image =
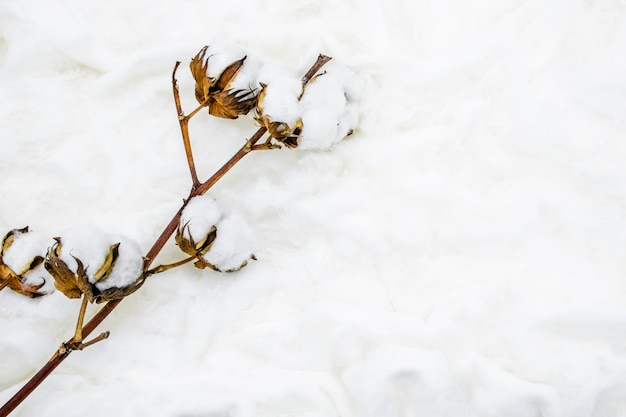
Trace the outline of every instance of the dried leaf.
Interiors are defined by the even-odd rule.
[[[208,62],[208,57],[205,61],[205,57],[208,47],[209,46],[204,46],[192,60],[190,64],[190,69],[193,77],[196,82],[195,91],[196,98],[200,104],[208,101],[210,87],[214,84],[215,79],[207,76]]]
[[[83,291],[79,288],[78,281],[75,274],[70,269],[64,261],[60,258],[61,248],[62,246],[60,238],[55,238],[56,242],[48,251],[47,257],[44,263],[45,268],[55,280],[54,284],[56,288],[69,298],[80,298]]]
[[[245,92],[242,90],[229,90],[227,91],[217,91],[209,96],[209,114],[218,117],[230,119],[235,119],[240,115],[245,115],[254,107],[256,98],[254,95],[254,91]]]
[[[131,285],[124,287],[112,287],[105,290],[99,291],[99,293],[93,297],[93,302],[100,303],[123,298],[131,294],[137,290],[142,286],[145,281],[144,277],[141,277]]]
[[[195,256],[203,254],[207,251],[215,239],[217,227],[213,226],[207,235],[198,243],[195,242],[189,231],[188,223],[187,223],[181,227],[179,225],[175,239],[176,243],[184,252],[191,256]]]
[[[119,256],[119,248],[120,242],[110,246],[109,251],[102,265],[96,272],[94,275],[94,282],[97,283],[106,280],[110,275],[112,271]]]
[[[38,291],[45,285],[45,279],[42,278],[42,283],[37,285],[27,284],[22,277],[14,277],[16,278],[8,282],[8,286],[14,291],[22,295],[26,296],[30,298],[36,298],[42,296],[47,294]]]
[[[35,269],[43,263],[44,259],[42,256],[35,256],[30,263],[26,265],[20,275],[24,275],[29,272]]]
[[[234,62],[225,68],[217,78],[209,77],[207,73],[209,66],[209,57],[205,57],[209,46],[205,46],[200,51],[192,60],[190,64],[190,69],[195,82],[195,94],[196,98],[201,105],[209,106],[209,114],[218,117],[230,119],[235,119],[240,115],[247,114],[254,106],[256,97],[254,89],[247,92],[241,89],[234,90],[229,88],[232,83],[243,66],[247,56]]]
[[[237,271],[248,265],[248,260],[244,261],[239,267],[232,268],[225,270],[219,268],[213,264],[207,261],[203,256],[199,256],[197,261],[194,264],[195,267],[201,269],[209,268],[218,272],[224,272],[229,273]],[[255,260],[257,259],[255,255],[251,255],[250,259]]]
[[[82,261],[76,257],[72,255],[75,260],[77,264],[77,268],[75,276],[77,285],[80,291],[92,302],[95,295],[98,291],[96,287],[89,280],[87,273],[87,268],[89,267],[84,267]]]
[[[207,261],[206,261],[201,255],[195,263],[194,261],[194,265],[196,268],[203,269],[209,268],[219,272],[221,271],[215,266]]]
[[[227,90],[232,82],[236,77],[238,73],[243,66],[245,60],[248,56],[244,56],[243,58],[231,64],[221,73],[214,86],[212,90],[217,91],[222,91]]]

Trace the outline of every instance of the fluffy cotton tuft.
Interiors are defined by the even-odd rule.
[[[18,233],[14,234],[14,239],[10,247],[3,252],[3,261],[10,269],[19,274],[23,271],[26,266],[30,264],[33,259],[37,256],[44,256],[46,252],[46,248],[49,246],[50,242],[38,233],[30,231],[26,233]]]
[[[299,137],[298,145],[299,149],[326,149],[346,137],[356,128],[359,112],[359,104],[365,83],[354,73],[347,68],[331,61],[326,70],[309,82],[303,92],[301,79],[285,69],[274,64],[266,64],[260,72],[259,81],[265,85],[264,96],[259,104],[260,109],[265,117],[272,122],[283,122],[293,129],[300,120],[302,124],[302,132]]]
[[[113,287],[122,288],[132,284],[142,275],[144,262],[142,253],[136,242],[123,236],[111,236],[110,240],[115,243],[120,243],[119,248],[119,256],[111,273],[107,279],[96,284],[97,288],[102,291]]]
[[[61,258],[74,273],[78,266],[74,257],[78,258],[86,269],[87,278],[93,285],[95,272],[102,266],[112,245],[119,243],[119,256],[111,273],[108,278],[95,284],[98,289],[102,291],[113,287],[122,288],[132,284],[140,277],[143,271],[143,256],[136,243],[124,237],[107,234],[92,226],[78,226],[67,230],[61,235],[62,249]]]
[[[248,224],[242,217],[233,214],[226,217],[217,224],[217,236],[209,251],[204,257],[209,262],[221,271],[225,271],[236,270],[240,268],[249,260],[254,257],[252,248],[254,240],[254,235],[252,230]]]
[[[222,217],[222,212],[214,199],[207,195],[200,195],[190,199],[182,214],[179,222],[182,228],[186,226],[186,230],[190,237],[196,242],[202,241],[210,231],[212,227],[216,225]]]
[[[271,122],[282,122],[292,127],[301,119],[301,107],[298,99],[302,91],[302,86],[301,79],[291,72],[282,67],[272,63],[264,65],[259,76],[259,81],[266,85],[264,93],[264,97],[261,105],[264,115],[268,117]]]
[[[362,94],[363,82],[353,73],[346,68],[339,65],[333,65],[328,71],[317,77],[308,84],[301,99],[303,129],[300,138],[299,149],[326,149],[349,135],[356,126],[358,119],[358,104]]]

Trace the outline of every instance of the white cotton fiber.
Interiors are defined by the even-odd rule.
[[[264,97],[260,105],[263,110],[263,114],[268,117],[271,122],[282,122],[293,128],[301,117],[301,107],[298,99],[302,91],[302,86],[300,78],[284,68],[271,63],[263,66],[259,76],[259,81],[266,85],[264,93]]]
[[[333,65],[328,71],[312,80],[307,86],[301,100],[303,128],[299,143],[299,149],[326,149],[348,135],[356,126],[358,119],[358,104],[362,93],[363,83],[358,77],[346,68],[339,65]]]
[[[15,233],[12,244],[3,254],[3,262],[13,271],[20,275],[24,269],[29,265],[36,256],[45,256],[46,249],[50,243],[41,234],[30,231],[26,233]]]
[[[132,284],[143,274],[143,256],[139,247],[136,242],[123,236],[111,236],[110,239],[113,243],[120,243],[118,248],[119,252],[119,256],[111,273],[107,279],[96,284],[97,288],[102,291],[114,287],[121,288]]]
[[[244,219],[237,215],[229,215],[217,224],[217,236],[209,251],[204,257],[209,262],[220,270],[223,271],[235,270],[241,268],[243,264],[253,257],[252,247],[254,239],[254,235],[250,227]]]
[[[60,236],[62,245],[61,254],[61,258],[73,272],[77,272],[78,264],[74,258],[78,258],[87,270],[88,279],[93,282],[95,273],[105,261],[111,243],[105,234],[100,230],[92,226],[84,226],[73,227],[64,231]]]
[[[217,225],[222,216],[221,210],[214,199],[210,196],[206,195],[200,195],[190,199],[181,216],[179,224],[182,228],[186,227],[186,233],[196,242],[202,241],[210,231],[213,226]]]
[[[94,275],[103,264],[113,244],[119,243],[119,256],[109,277],[95,285],[99,290],[103,290],[114,287],[124,287],[132,284],[141,276],[143,268],[143,257],[136,243],[124,237],[107,234],[92,226],[78,226],[67,230],[61,235],[62,248],[61,257],[71,270],[76,272],[78,266],[74,257],[79,259],[86,270],[88,279],[93,285],[94,281]]]

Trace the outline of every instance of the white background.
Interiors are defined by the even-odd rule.
[[[355,70],[365,81],[360,127],[351,138],[324,152],[285,150],[250,154],[210,192],[224,211],[240,214],[254,227],[256,261],[234,275],[197,270],[190,266],[155,277],[120,305],[99,329],[112,331],[109,340],[72,355],[13,413],[17,416],[177,416],[184,417],[321,416],[607,417],[626,416],[626,3],[622,0],[341,1],[331,0],[153,1],[1,0],[0,15],[0,233],[25,225],[51,238],[72,225],[89,224],[134,238],[146,252],[188,193],[190,182],[171,93],[171,72],[176,60],[182,61],[179,77],[185,110],[195,105],[188,61],[203,45],[222,38],[260,56],[304,71],[321,51]],[[3,404],[72,334],[79,303],[57,292],[34,301],[5,290],[0,293],[0,399]],[[192,120],[190,129],[200,177],[207,178],[257,129],[249,117],[227,122],[202,114]],[[180,256],[170,242],[159,261],[174,261]]]

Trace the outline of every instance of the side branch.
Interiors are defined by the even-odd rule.
[[[192,180],[193,188],[195,188],[199,183],[193,157],[188,128],[189,117],[185,116],[182,108],[177,81],[175,75],[181,61],[177,61],[172,74],[172,83],[174,99],[175,103],[185,151],[190,172]],[[197,113],[198,109],[193,113],[193,114]]]

